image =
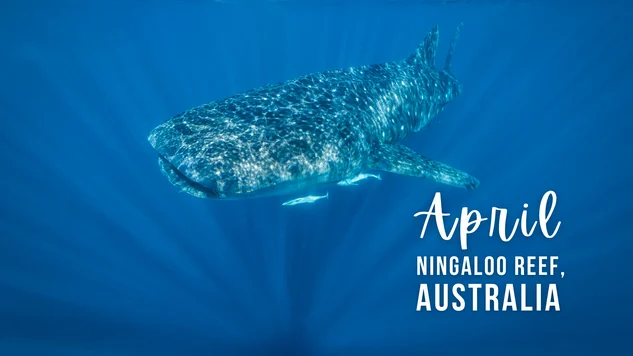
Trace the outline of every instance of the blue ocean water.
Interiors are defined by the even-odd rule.
[[[4,1],[0,6],[0,163],[0,355],[251,355],[450,354],[628,354],[631,350],[633,283],[630,256],[633,251],[632,209],[633,53],[633,7],[623,1],[319,1]],[[418,152],[468,172],[482,181],[478,190],[468,191],[390,173],[353,187],[330,188],[329,199],[290,208],[280,206],[285,198],[264,198],[242,201],[201,200],[180,192],[163,177],[146,135],[157,125],[183,110],[272,82],[282,81],[311,72],[404,59],[435,24],[441,28],[437,62],[441,66],[454,28],[464,22],[453,60],[453,71],[465,89],[430,126],[406,139],[406,144]],[[536,219],[541,196],[552,189],[558,197],[552,220],[562,222],[555,238],[517,236],[507,243],[488,235],[486,223],[470,237],[467,251],[462,251],[457,237],[444,242],[432,222],[424,239],[419,238],[424,219],[413,214],[428,209],[435,193],[441,191],[444,210],[455,217],[465,205],[488,216],[492,207],[507,207],[509,218],[518,218],[527,202],[530,219]],[[420,283],[558,284],[560,312],[416,311]],[[416,275],[416,256],[557,256],[565,277],[437,277]]]

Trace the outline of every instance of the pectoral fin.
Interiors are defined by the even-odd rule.
[[[472,190],[478,187],[480,181],[466,173],[453,168],[443,163],[421,156],[405,146],[399,145],[386,144],[380,146],[373,154],[375,160],[373,168],[379,170],[410,176],[431,179],[437,182],[453,186]]]

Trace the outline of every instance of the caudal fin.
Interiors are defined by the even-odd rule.
[[[453,53],[456,45],[457,40],[459,37],[463,23],[459,23],[461,24],[456,28],[453,38],[451,42],[449,51],[446,58],[445,65],[445,71],[447,72],[451,72],[452,58]]]
[[[438,45],[439,29],[436,24],[426,36],[423,41],[409,57],[406,63],[420,65],[421,63],[430,67],[434,67],[435,57]],[[451,42],[449,51],[445,61],[444,69],[449,73],[451,69],[452,56],[463,24],[462,22],[457,28]]]

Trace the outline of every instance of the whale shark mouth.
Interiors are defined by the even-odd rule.
[[[181,189],[181,191],[185,192],[193,196],[201,198],[220,199],[222,197],[218,191],[212,188],[207,187],[190,179],[176,168],[176,167],[161,155],[159,155],[159,165],[161,170],[171,183]]]

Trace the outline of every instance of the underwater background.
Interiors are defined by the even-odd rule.
[[[0,10],[0,355],[271,355],[502,354],[629,354],[631,348],[633,285],[632,253],[633,143],[633,5],[625,1],[319,1],[315,0],[261,1],[60,1],[4,0]],[[357,186],[330,188],[329,199],[292,207],[280,206],[285,197],[232,201],[201,200],[177,191],[161,173],[147,136],[155,126],[186,109],[272,82],[284,81],[307,73],[405,59],[434,25],[440,25],[440,41],[435,64],[442,66],[454,30],[462,21],[464,25],[453,58],[453,72],[465,90],[428,127],[406,139],[405,144],[422,154],[472,174],[482,182],[478,190],[468,191],[410,177],[384,173],[381,181],[367,180]],[[416,311],[419,283],[557,283],[561,308],[559,312]],[[517,236],[506,244],[489,235],[487,222],[469,238],[468,251],[461,251],[458,238],[442,241],[433,222],[420,240],[423,218],[412,215],[429,207],[435,193],[441,191],[444,210],[456,218],[464,205],[489,217],[491,207],[508,207],[511,220],[519,217],[526,202],[530,219],[536,219],[541,196],[552,189],[558,197],[552,221],[562,221],[556,238]],[[556,255],[565,277],[417,277],[416,256],[500,256]]]

